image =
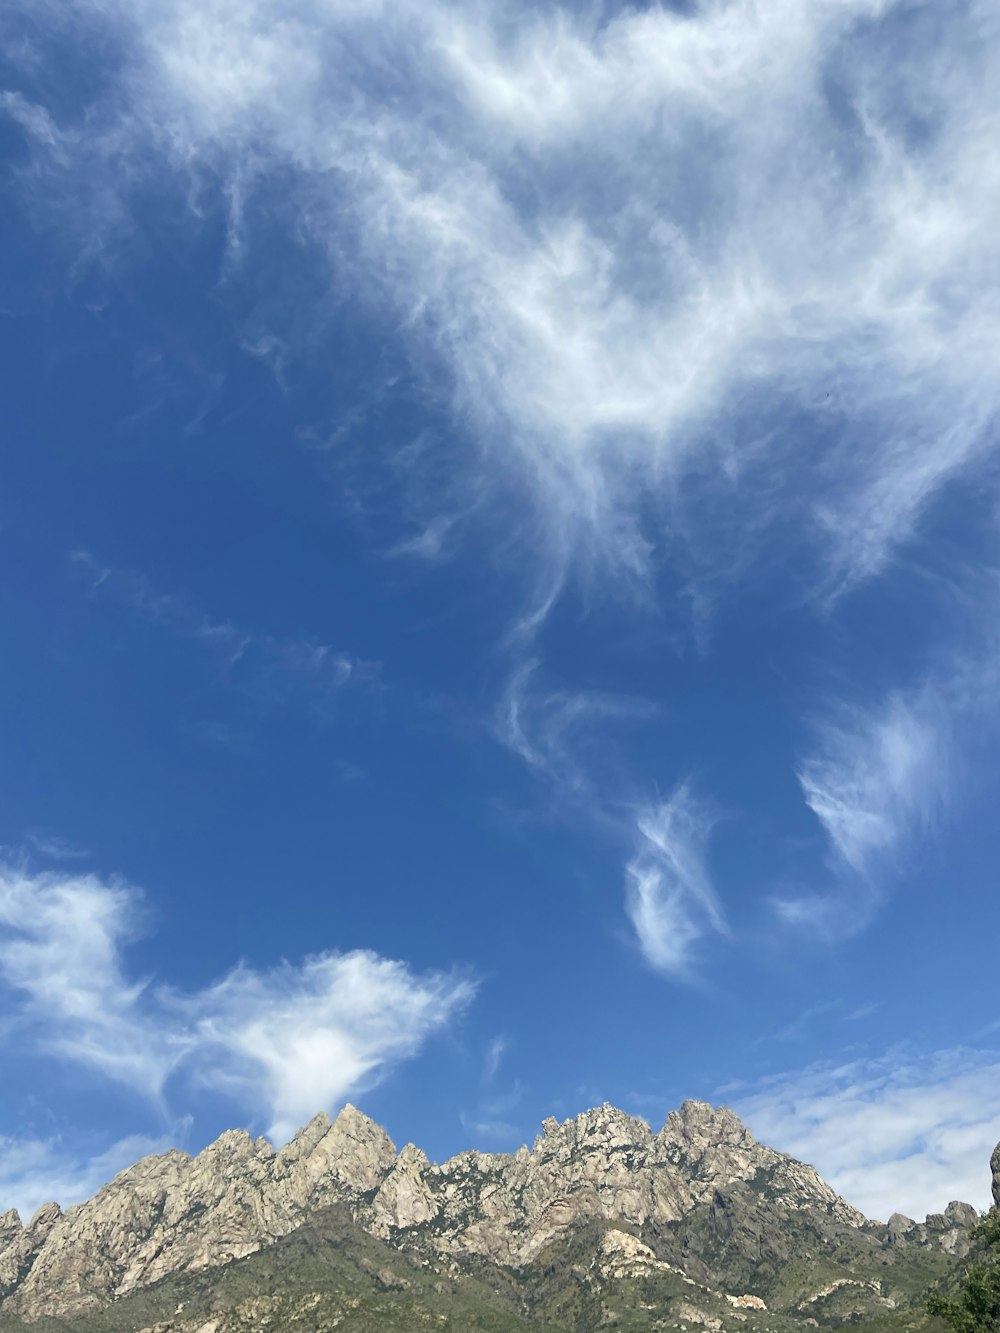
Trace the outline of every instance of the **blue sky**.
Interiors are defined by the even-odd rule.
[[[677,7],[195,0],[14,2],[0,18],[2,211],[4,667],[0,714],[0,986],[3,996],[0,1204],[71,1203],[142,1152],[175,1143],[194,1151],[233,1123],[279,1138],[348,1098],[433,1157],[530,1141],[541,1118],[610,1100],[655,1124],[688,1095],[732,1104],[762,1138],[808,1159],[872,1215],[988,1201],[988,1151],[1000,1136],[1000,1012],[996,997],[1000,551],[997,530],[1000,17],[986,0],[712,0]]]

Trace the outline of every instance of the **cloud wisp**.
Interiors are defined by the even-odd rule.
[[[931,721],[927,708],[894,695],[878,713],[849,716],[841,723],[829,722],[820,728],[817,750],[807,757],[798,774],[806,803],[819,820],[839,860],[853,873],[869,879],[878,861],[893,853],[909,827],[928,821],[936,798],[948,787],[948,747],[941,720]]]
[[[952,762],[952,717],[943,693],[928,682],[916,692],[895,694],[876,707],[851,709],[845,705],[813,726],[813,747],[799,766],[798,777],[804,800],[817,819],[828,842],[830,883],[822,892],[776,896],[771,902],[779,918],[790,927],[811,930],[831,940],[853,934],[867,925],[887,889],[946,806],[950,794]]]
[[[957,794],[968,781],[967,753],[996,731],[1000,683],[997,672],[996,575],[990,572],[976,589],[976,628],[936,654],[914,683],[872,703],[832,706],[812,720],[809,744],[796,770],[804,800],[816,818],[828,844],[828,883],[822,892],[775,896],[771,904],[786,925],[813,930],[831,940],[853,934],[867,925],[891,885],[912,862],[917,850],[951,814]]]
[[[496,715],[496,732],[499,740],[565,800],[595,807],[601,790],[622,785],[621,775],[615,772],[615,753],[608,736],[608,725],[632,726],[655,717],[659,711],[652,701],[605,691],[549,688],[542,682],[539,661],[533,658],[516,667],[509,679]]]
[[[637,816],[638,848],[627,868],[627,911],[644,958],[656,970],[679,979],[690,979],[698,943],[707,936],[726,935],[728,927],[713,887],[707,863],[707,844],[716,819],[710,809],[695,797],[688,786],[682,784],[668,798]]]
[[[254,263],[257,207],[273,222],[271,186],[280,178],[292,246],[304,237],[321,257],[320,289],[351,292],[389,313],[418,364],[448,388],[470,446],[456,462],[497,491],[531,495],[538,552],[555,564],[594,563],[639,576],[682,544],[695,567],[715,577],[742,569],[771,535],[792,536],[813,553],[815,579],[832,592],[879,573],[948,482],[975,471],[990,448],[999,399],[991,364],[1000,328],[999,172],[990,166],[1000,113],[988,92],[1000,74],[1000,42],[987,0],[971,0],[960,21],[945,8],[881,0],[822,0],[805,8],[785,0],[709,0],[690,15],[662,7],[603,14],[524,9],[513,26],[490,4],[300,5],[292,18],[280,0],[237,9],[223,0],[169,0],[159,5],[36,4],[51,29],[109,30],[122,60],[84,116],[62,125],[24,93],[8,97],[7,109],[34,141],[38,174],[53,179],[80,165],[105,232],[128,214],[128,191],[162,171],[204,211],[216,180],[229,212],[229,265]]]
[[[350,1092],[375,1084],[395,1063],[414,1057],[432,1035],[453,1023],[474,997],[475,981],[456,972],[417,974],[404,963],[362,950],[318,953],[301,961],[260,971],[243,962],[204,990],[187,992],[128,978],[124,950],[140,924],[141,896],[124,882],[106,883],[93,876],[36,875],[10,864],[0,867],[0,983],[12,999],[5,1031],[7,1041],[27,1032],[41,1050],[86,1067],[164,1107],[168,1083],[184,1078],[229,1096],[255,1118],[266,1117],[269,1133],[282,1142],[319,1109],[331,1109]]]
[[[0,869],[0,981],[23,1001],[16,1022],[37,1031],[44,1050],[90,1066],[109,1078],[157,1101],[173,1065],[186,1051],[184,1034],[154,1027],[146,1031],[135,1024],[146,987],[141,981],[130,981],[123,972],[123,950],[140,926],[141,899],[126,883],[105,883],[94,876],[49,874],[33,876],[13,865]]]
[[[885,1220],[896,1210],[919,1220],[957,1198],[984,1209],[990,1202],[990,1154],[1000,1136],[1000,1058],[995,1051],[955,1049],[918,1057],[902,1051],[842,1064],[819,1064],[764,1080],[757,1088],[737,1094],[732,1104],[757,1137],[812,1164],[850,1202],[870,1216]]]
[[[680,783],[667,799],[652,803],[639,801],[622,764],[616,762],[607,726],[633,724],[655,717],[658,710],[648,701],[594,691],[547,690],[537,679],[539,664],[533,660],[512,674],[498,716],[498,736],[554,794],[559,807],[585,815],[590,827],[602,826],[609,837],[633,848],[626,866],[626,912],[643,958],[655,970],[678,981],[693,981],[699,941],[728,934],[725,917],[715,891],[707,859],[708,843],[716,818],[708,803],[696,797],[690,783]]]
[[[75,551],[71,558],[73,567],[86,579],[91,595],[111,599],[165,632],[197,644],[214,666],[219,678],[263,705],[300,706],[321,720],[332,716],[338,696],[346,687],[373,687],[378,679],[376,665],[354,658],[310,638],[284,638],[248,631],[227,620],[215,620],[179,594],[158,592],[144,576],[134,571],[102,565],[87,551]]]

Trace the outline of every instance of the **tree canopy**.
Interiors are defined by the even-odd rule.
[[[976,1249],[976,1260],[966,1268],[961,1288],[956,1298],[949,1299],[936,1294],[928,1302],[929,1313],[941,1316],[950,1324],[955,1333],[1000,1333],[1000,1208],[994,1208],[973,1230],[972,1235],[978,1243]]]

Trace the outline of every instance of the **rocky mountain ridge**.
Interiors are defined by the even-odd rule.
[[[771,1237],[799,1218],[809,1246],[841,1246],[855,1236],[880,1246],[924,1246],[959,1254],[976,1210],[960,1203],[920,1224],[896,1215],[888,1227],[870,1222],[834,1192],[811,1167],[758,1143],[732,1111],[688,1100],[654,1134],[647,1123],[606,1105],[561,1123],[550,1117],[533,1145],[508,1155],[467,1151],[437,1166],[411,1143],[398,1152],[385,1131],[351,1105],[333,1120],[321,1113],[280,1150],[241,1131],[228,1131],[194,1158],[177,1150],[146,1158],[124,1171],[88,1201],[65,1211],[46,1204],[25,1227],[11,1211],[0,1216],[0,1311],[25,1318],[86,1314],[171,1275],[215,1268],[259,1251],[300,1228],[316,1211],[338,1205],[370,1236],[456,1266],[475,1260],[514,1267],[529,1265],[558,1239],[590,1220],[640,1232],[659,1247],[659,1257],[645,1244],[630,1257],[689,1272],[689,1280],[704,1280],[711,1270],[704,1256],[716,1246],[734,1254],[733,1281],[741,1272],[739,1256],[782,1258]]]

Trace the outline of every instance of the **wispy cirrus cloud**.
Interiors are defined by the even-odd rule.
[[[1000,1137],[1000,1058],[996,1051],[958,1048],[921,1055],[902,1050],[837,1064],[818,1064],[765,1079],[755,1087],[729,1091],[733,1105],[757,1137],[814,1165],[837,1190],[869,1216],[885,1220],[896,1210],[919,1220],[957,1198],[984,1209],[990,1202],[990,1153]]]
[[[460,1121],[468,1133],[483,1144],[509,1146],[516,1141],[519,1132],[511,1117],[522,1099],[523,1088],[517,1079],[505,1090],[497,1087],[497,1077],[501,1066],[511,1047],[510,1039],[501,1034],[491,1039],[486,1048],[481,1081],[481,1096],[473,1111],[460,1111]]]
[[[498,1073],[501,1063],[508,1052],[511,1044],[509,1038],[499,1034],[489,1042],[484,1060],[483,1079],[485,1083],[492,1083]]]
[[[126,949],[142,923],[141,895],[125,882],[105,882],[94,876],[38,875],[14,864],[0,865],[0,984],[9,995],[6,1040],[27,1035],[38,1049],[87,1068],[164,1106],[169,1083],[186,1077],[229,1096],[256,1118],[265,1115],[270,1133],[282,1141],[320,1109],[332,1107],[351,1091],[373,1084],[398,1062],[416,1055],[430,1036],[453,1023],[474,997],[476,981],[457,972],[416,974],[404,963],[363,950],[318,953],[301,961],[261,970],[241,962],[212,985],[190,993],[128,975]]]
[[[909,694],[894,694],[877,707],[852,709],[845,706],[813,725],[814,747],[802,761],[797,774],[803,795],[828,840],[830,883],[819,892],[775,897],[773,904],[780,918],[789,926],[807,928],[831,938],[852,934],[866,926],[884,894],[948,804],[952,769],[952,714],[943,691],[929,684]]]
[[[590,824],[602,826],[608,836],[632,848],[626,867],[625,909],[644,959],[656,970],[677,980],[693,980],[699,941],[727,934],[726,920],[713,885],[707,857],[708,841],[717,818],[709,803],[696,797],[690,783],[680,783],[667,799],[653,803],[639,800],[626,767],[616,761],[608,726],[621,727],[653,718],[658,710],[648,701],[592,691],[547,690],[535,681],[539,663],[531,661],[511,675],[498,717],[498,735],[554,793],[559,805],[584,814]]]
[[[909,830],[927,821],[948,787],[948,740],[945,716],[930,717],[931,707],[926,701],[909,701],[895,694],[877,712],[846,713],[842,720],[829,720],[818,726],[817,747],[804,761],[798,773],[805,800],[823,827],[838,858],[851,871],[868,879],[878,861],[894,854]]]
[[[162,172],[199,204],[190,225],[199,225],[216,179],[230,216],[229,264],[254,262],[257,210],[280,178],[292,246],[304,238],[330,264],[320,289],[349,289],[391,314],[427,374],[448,379],[451,403],[475,444],[454,458],[476,485],[530,496],[535,555],[555,563],[605,564],[638,575],[679,548],[702,574],[740,571],[773,536],[801,543],[828,592],[876,575],[915,532],[926,508],[950,481],[975,471],[992,447],[998,395],[990,368],[1000,326],[996,226],[1000,172],[988,167],[1000,115],[990,94],[1000,67],[1000,42],[987,0],[972,0],[958,19],[945,8],[881,0],[824,0],[804,8],[784,0],[709,0],[694,11],[526,9],[513,26],[490,4],[301,5],[292,18],[278,0],[235,10],[222,0],[111,7],[82,0],[31,6],[35,22],[109,35],[121,58],[85,115],[61,124],[23,92],[8,107],[33,138],[47,170],[85,171],[106,218],[120,225],[132,186]]]
[[[934,652],[913,684],[874,701],[830,705],[809,723],[809,743],[796,769],[800,788],[828,843],[827,882],[817,891],[776,896],[772,904],[786,924],[815,930],[829,939],[843,938],[866,926],[886,894],[919,851],[953,814],[957,795],[969,782],[972,769],[970,753],[996,730],[1000,697],[995,626],[997,601],[996,576],[990,571],[974,585],[974,626]]]
[[[681,979],[690,978],[699,942],[707,937],[725,935],[728,929],[723,911],[717,899],[707,861],[707,846],[716,818],[710,807],[698,799],[687,785],[679,786],[667,799],[639,813],[637,820],[637,851],[627,867],[627,911],[643,956],[654,969]]]
[[[59,117],[25,86],[5,104],[36,150],[20,181],[39,207],[63,194],[68,172],[80,190],[81,244],[114,263],[113,235],[127,226],[132,191],[160,189],[191,202],[184,226],[227,213],[229,236],[222,285],[267,259],[283,221],[288,247],[314,257],[317,302],[349,295],[398,331],[415,371],[450,415],[446,513],[423,512],[416,553],[452,548],[457,513],[506,518],[498,560],[543,568],[516,629],[530,640],[575,572],[612,571],[616,598],[664,564],[692,589],[703,616],[719,583],[748,576],[769,550],[827,601],[886,570],[952,484],[974,478],[989,489],[1000,395],[992,365],[1000,332],[1000,175],[992,148],[999,131],[1000,38],[988,0],[973,0],[961,11],[894,0],[707,0],[694,11],[542,8],[510,14],[486,3],[300,4],[292,16],[280,0],[235,9],[225,0],[170,0],[153,6],[31,0],[28,29],[108,37],[118,58],[87,107]],[[836,874],[873,886],[935,808],[933,768],[947,746],[921,701],[899,692],[885,709],[833,716],[800,768],[804,794],[829,837]],[[712,913],[640,824],[621,814],[635,793],[593,779],[580,737],[618,708],[611,695],[541,689],[526,665],[513,679],[500,719],[506,742],[567,798],[607,811],[640,847],[630,870],[631,912],[664,967],[679,970],[667,941],[718,933]],[[292,295],[262,308],[244,346],[283,364],[296,354]],[[243,646],[230,627],[203,623],[196,632],[237,670],[257,651],[287,681],[270,642]],[[804,894],[778,904],[785,917],[830,929],[829,902]],[[329,679],[346,661],[335,654],[303,670]]]
[[[135,615],[168,633],[197,644],[214,666],[221,680],[264,704],[301,707],[321,718],[331,716],[339,694],[347,687],[375,687],[378,679],[377,665],[353,657],[307,637],[283,638],[244,629],[227,620],[214,619],[181,594],[157,591],[146,577],[136,571],[100,564],[87,550],[72,553],[71,565],[86,581],[92,596],[106,598],[125,607]]]
[[[591,807],[601,799],[600,792],[623,786],[623,766],[615,764],[616,754],[609,736],[609,727],[622,728],[652,719],[660,711],[652,701],[609,691],[553,688],[545,683],[538,659],[530,659],[517,666],[509,677],[496,717],[497,737],[564,800],[581,802]]]

